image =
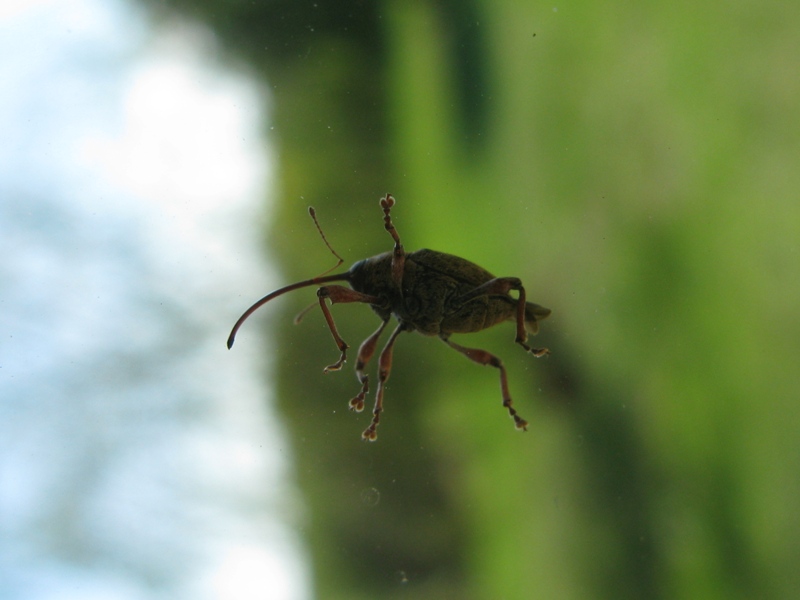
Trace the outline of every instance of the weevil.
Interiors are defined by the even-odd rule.
[[[384,390],[391,371],[394,344],[400,333],[416,331],[426,336],[437,336],[449,346],[480,365],[489,365],[499,370],[502,403],[514,421],[517,429],[526,430],[528,424],[517,412],[512,403],[505,366],[499,358],[485,350],[459,345],[450,339],[452,334],[477,332],[505,321],[514,321],[516,325],[515,343],[537,358],[549,354],[547,348],[533,348],[527,344],[527,336],[538,332],[538,322],[550,315],[551,310],[526,300],[526,292],[520,279],[515,277],[496,277],[481,267],[463,258],[427,249],[406,253],[390,215],[395,200],[390,193],[380,200],[385,228],[395,242],[392,250],[357,262],[345,273],[326,275],[344,262],[330,245],[320,227],[313,208],[308,209],[326,245],[339,260],[338,264],[321,275],[280,288],[263,297],[244,312],[234,325],[226,344],[231,349],[238,330],[248,317],[267,302],[286,293],[305,287],[318,285],[318,302],[341,356],[336,362],[324,368],[324,372],[339,371],[345,362],[349,346],[340,336],[327,303],[367,303],[381,319],[381,324],[359,347],[354,371],[362,388],[349,403],[350,410],[363,411],[369,388],[369,376],[364,372],[375,351],[379,338],[393,315],[398,322],[379,356],[378,381],[371,423],[362,434],[364,440],[375,441],[383,407]],[[339,281],[348,283],[350,287],[328,284]],[[517,291],[517,299],[508,293]],[[294,321],[299,322],[305,311]]]

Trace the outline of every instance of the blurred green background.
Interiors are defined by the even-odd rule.
[[[522,277],[530,299],[554,310],[534,344],[550,347],[552,356],[537,361],[514,345],[512,324],[456,340],[500,355],[508,369],[512,396],[530,426],[526,435],[515,431],[500,403],[497,372],[474,365],[433,338],[400,336],[377,444],[364,444],[359,437],[370,416],[346,410],[359,385],[351,371],[357,346],[379,323],[364,305],[334,306],[339,331],[354,349],[343,373],[322,375],[338,354],[318,310],[295,328],[291,317],[315,298],[309,289],[266,307],[247,327],[260,327],[274,342],[277,396],[294,444],[297,480],[309,510],[302,528],[312,559],[318,598],[561,598],[789,598],[800,592],[798,385],[800,190],[800,82],[798,67],[800,4],[790,1],[557,3],[507,1],[259,2],[151,0],[155,14],[188,16],[210,27],[231,59],[261,80],[272,95],[269,137],[278,150],[276,209],[264,239],[288,283],[316,275],[334,263],[305,211],[312,203],[331,243],[348,264],[391,248],[377,200],[388,191],[397,197],[394,221],[407,249],[426,247],[464,256],[496,274]]]

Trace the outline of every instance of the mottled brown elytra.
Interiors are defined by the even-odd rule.
[[[476,332],[505,321],[516,321],[515,342],[538,358],[550,353],[547,348],[532,348],[526,343],[528,334],[537,334],[538,322],[551,314],[550,310],[526,300],[526,293],[519,278],[513,277],[496,277],[478,265],[457,256],[426,249],[406,254],[390,216],[395,200],[389,193],[379,201],[384,214],[384,227],[394,240],[394,250],[356,262],[346,273],[319,276],[283,287],[262,298],[245,311],[232,328],[226,345],[231,349],[238,329],[251,314],[267,302],[285,293],[308,286],[321,285],[317,292],[320,307],[341,354],[337,362],[324,368],[325,372],[340,370],[345,361],[348,345],[339,334],[325,299],[333,303],[366,302],[382,320],[381,326],[360,345],[355,368],[362,389],[349,403],[350,409],[359,412],[363,410],[368,388],[368,375],[363,372],[375,351],[378,339],[393,315],[399,321],[379,357],[378,386],[372,420],[362,435],[364,440],[375,441],[383,405],[384,387],[390,375],[394,343],[401,332],[414,331],[430,336],[437,336],[448,345],[476,363],[499,369],[503,403],[518,429],[526,430],[527,424],[514,409],[508,387],[506,370],[499,358],[484,350],[464,347],[450,340],[451,334]],[[314,208],[308,210],[325,242],[339,260],[338,267],[343,261],[328,243],[317,221]],[[323,285],[338,281],[347,282],[352,289],[338,285]],[[518,292],[516,300],[508,294],[512,289]]]

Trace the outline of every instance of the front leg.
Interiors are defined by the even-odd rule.
[[[377,305],[384,305],[384,300],[378,297],[365,294],[342,286],[334,285],[321,287],[317,291],[320,306],[335,342],[341,353],[339,360],[333,364],[325,367],[324,372],[335,371],[340,370],[346,359],[346,352],[349,347],[347,343],[342,339],[338,332],[330,310],[326,304],[325,299],[330,299],[331,304],[341,303],[360,302]]]
[[[392,261],[392,279],[399,290],[402,290],[402,279],[404,270],[405,252],[400,240],[399,235],[391,220],[390,213],[391,209],[395,202],[392,194],[388,194],[380,200],[380,204],[383,210],[384,214],[385,229],[390,233],[395,243],[393,250]]]

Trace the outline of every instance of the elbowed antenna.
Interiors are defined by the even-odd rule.
[[[242,314],[236,322],[233,327],[227,341],[227,346],[229,350],[234,342],[237,331],[243,323],[250,315],[267,302],[283,294],[300,288],[337,281],[350,281],[351,273],[347,272],[345,273],[336,274],[325,276],[320,276],[289,285],[272,292],[255,303]]]

